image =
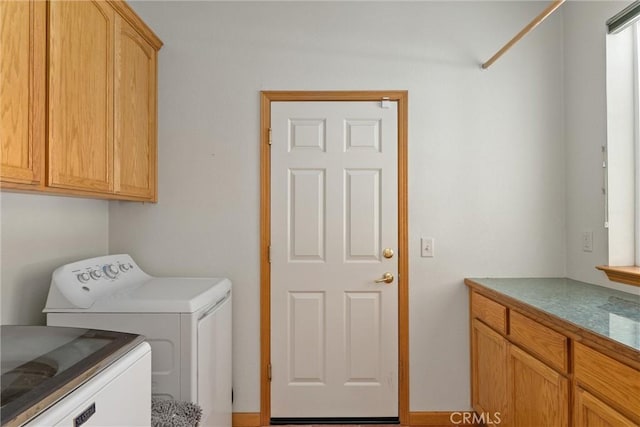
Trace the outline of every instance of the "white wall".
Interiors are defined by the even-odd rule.
[[[634,292],[639,289],[613,284],[592,267],[607,260],[601,188],[601,147],[606,137],[605,58],[604,21],[630,2],[570,2],[487,71],[479,71],[478,63],[486,59],[540,10],[540,2],[274,3],[137,2],[132,5],[166,42],[160,54],[160,201],[157,205],[110,202],[91,200],[7,193],[0,194],[2,324],[35,324],[45,322],[41,314],[53,269],[66,262],[109,252],[130,252],[149,271],[156,274],[228,275],[235,283],[234,372],[235,411],[259,411],[258,152],[258,92],[264,89],[408,89],[410,94],[409,138],[410,142],[411,411],[468,408],[468,356],[467,297],[461,278],[471,276],[564,276]],[[436,259],[418,258],[419,235],[436,237]],[[594,252],[582,253],[580,235],[583,230],[594,230]]]
[[[601,147],[606,144],[607,134],[606,79],[606,20],[617,13],[631,2],[626,1],[588,2],[575,1],[564,4],[564,58],[566,173],[567,191],[566,209],[567,219],[567,275],[574,279],[606,286],[629,292],[639,293],[638,288],[610,282],[603,273],[595,269],[596,265],[608,264],[607,243],[607,231],[604,227],[605,215],[604,209],[602,156]],[[582,231],[594,231],[593,252],[582,252],[581,235]]]
[[[468,317],[467,292],[462,279],[471,276],[565,276],[564,148],[563,144],[562,13],[553,16],[490,69],[482,72],[478,66],[542,9],[540,2],[255,2],[134,2],[133,7],[165,42],[159,58],[159,204],[110,203],[110,252],[130,252],[146,271],[160,275],[227,275],[234,281],[234,366],[235,412],[259,411],[259,146],[259,90],[409,89],[409,126],[411,411],[454,410],[469,408]],[[419,236],[435,237],[435,259],[419,258]]]
[[[0,194],[0,224],[1,242],[0,259],[1,271],[0,276],[1,324],[45,324],[45,316],[40,313],[45,304],[52,273],[58,266],[80,259],[107,254],[108,247],[108,205],[106,201],[28,194],[4,193]]]

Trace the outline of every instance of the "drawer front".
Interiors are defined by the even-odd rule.
[[[638,425],[622,415],[620,413],[586,391],[579,387],[576,387],[575,396],[574,419],[574,426],[579,427],[637,427]]]
[[[523,315],[512,310],[510,313],[510,321],[509,336],[512,341],[532,352],[552,367],[563,373],[568,373],[568,338],[561,334]]]
[[[640,421],[640,372],[580,343],[574,342],[574,377],[582,386],[601,398],[622,413],[627,415],[636,421]]]
[[[471,291],[471,306],[472,316],[479,319],[499,332],[506,335],[507,327],[507,310],[504,306],[481,295],[474,291]]]

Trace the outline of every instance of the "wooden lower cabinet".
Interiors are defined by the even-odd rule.
[[[568,427],[569,409],[569,380],[545,364],[511,343],[505,338],[477,319],[472,319],[471,351],[472,357],[472,406],[476,412],[496,421],[502,426],[533,427]]]
[[[570,330],[548,322],[543,324],[536,313],[521,313],[515,308],[478,294],[471,289],[471,376],[472,408],[481,416],[494,418],[497,412],[500,426],[519,427],[640,427],[640,355],[632,354],[631,359],[606,350],[599,350],[597,345],[575,337]]]
[[[574,421],[574,426],[589,427],[637,427],[638,425],[630,420],[608,405],[581,388],[576,386],[575,392]]]
[[[612,358],[585,344],[577,342],[574,345],[573,357],[574,365],[574,377],[576,384],[576,407],[579,415],[593,425],[609,425],[605,424],[598,424],[597,417],[605,419],[605,413],[612,419],[616,419],[613,415],[618,414],[623,420],[627,417],[636,422],[636,426],[640,426],[640,370]]]
[[[496,416],[504,422],[503,418],[506,416],[508,408],[507,387],[507,376],[508,342],[499,334],[478,320],[473,318],[472,325],[471,352],[472,358],[472,404],[475,411],[482,414],[488,414],[492,419]]]
[[[542,362],[515,346],[510,344],[508,369],[509,377],[509,390],[510,404],[508,418],[509,424],[515,426],[533,426],[563,427],[568,426],[569,410],[569,380],[559,373]]]

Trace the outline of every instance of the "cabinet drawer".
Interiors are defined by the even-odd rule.
[[[637,424],[625,417],[615,410],[580,387],[576,387],[575,395],[574,426],[579,427],[637,427]]]
[[[473,291],[471,293],[471,306],[472,316],[479,319],[499,332],[506,335],[507,308],[500,304]]]
[[[542,359],[552,367],[564,373],[568,372],[568,339],[563,335],[517,312],[510,311],[510,321],[509,336],[511,340],[530,351]]]
[[[606,401],[615,408],[626,414],[636,421],[640,421],[640,371],[634,369],[600,353],[595,350],[575,341],[574,346],[574,379],[591,392]]]

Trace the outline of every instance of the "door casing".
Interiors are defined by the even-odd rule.
[[[271,214],[270,210],[271,194],[270,128],[271,124],[271,102],[304,101],[381,101],[385,99],[397,102],[398,128],[398,286],[398,414],[401,425],[409,425],[409,362],[408,267],[408,107],[408,91],[261,91],[260,152],[260,292],[260,371],[261,407],[260,411],[261,425],[266,426],[270,425],[271,392],[269,371],[271,350],[270,276],[269,249],[271,238]]]

